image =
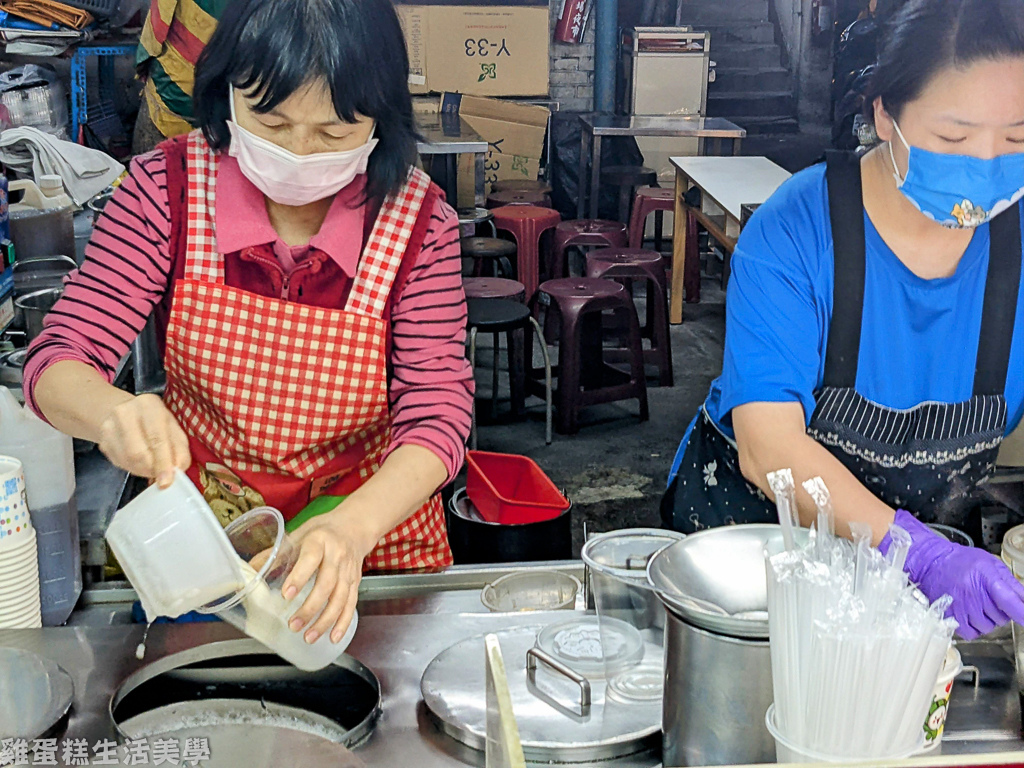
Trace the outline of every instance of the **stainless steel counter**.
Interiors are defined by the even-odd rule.
[[[355,752],[368,766],[414,765],[418,768],[448,768],[464,765],[483,765],[482,755],[461,747],[440,733],[427,718],[420,699],[419,681],[424,668],[440,651],[471,635],[524,624],[523,615],[486,614],[479,603],[477,584],[489,580],[509,567],[456,569],[452,573],[427,576],[381,577],[364,587],[359,630],[349,652],[373,670],[379,678],[383,696],[383,716],[370,740]],[[113,691],[134,671],[158,658],[205,643],[238,637],[237,631],[224,624],[155,625],[150,633],[146,660],[140,663],[133,654],[142,634],[142,626],[110,623],[124,621],[128,604],[117,600],[132,596],[130,590],[111,589],[104,595],[90,595],[90,607],[75,617],[76,626],[40,630],[0,631],[0,645],[30,649],[61,664],[73,677],[76,693],[69,719],[57,739],[83,737],[92,742],[115,735],[106,710]],[[945,754],[988,753],[1024,750],[1020,735],[1020,712],[1006,638],[960,646],[966,662],[980,667],[977,689],[965,677],[956,684],[943,748]],[[658,755],[646,754],[603,764],[613,768],[652,768],[660,764]],[[530,614],[526,623],[541,624],[565,618],[565,612]],[[564,563],[558,567],[580,570],[580,563]]]

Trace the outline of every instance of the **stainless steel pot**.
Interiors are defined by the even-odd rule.
[[[665,637],[666,652],[663,709],[663,761],[666,766],[775,763],[775,743],[765,727],[765,713],[773,699],[772,676],[768,639],[735,638],[699,629],[669,609]]]
[[[24,295],[15,300],[15,305],[22,313],[24,318],[26,333],[29,343],[42,333],[44,317],[52,309],[63,293],[63,288],[49,288]]]

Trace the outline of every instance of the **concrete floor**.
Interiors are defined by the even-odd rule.
[[[671,328],[675,387],[658,388],[653,369],[648,368],[649,421],[640,423],[636,400],[590,408],[583,415],[580,432],[574,436],[555,435],[551,447],[544,444],[544,409],[542,401],[531,397],[527,420],[479,427],[479,450],[523,454],[535,460],[559,487],[566,489],[573,503],[573,540],[576,554],[582,544],[584,525],[588,532],[601,532],[626,527],[660,527],[659,505],[676,448],[688,424],[707,395],[709,384],[720,373],[724,340],[725,296],[717,277],[718,265],[713,263],[708,267],[714,275],[704,277],[700,304],[685,304],[685,322]],[[753,137],[744,143],[744,154],[764,155],[793,173],[819,160],[827,145],[828,137],[820,131],[785,137]],[[481,335],[477,375],[480,412],[489,411],[492,352]],[[507,364],[502,353],[501,397],[507,398]],[[454,486],[464,486],[463,477]]]

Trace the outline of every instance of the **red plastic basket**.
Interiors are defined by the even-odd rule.
[[[504,524],[519,524],[537,522],[556,518],[569,508],[569,502],[535,462],[523,456],[472,451],[467,453],[467,495],[484,519],[490,522]]]

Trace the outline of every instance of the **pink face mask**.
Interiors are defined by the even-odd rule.
[[[228,87],[231,118],[227,123],[231,138],[229,155],[237,159],[240,169],[249,181],[271,200],[281,205],[302,206],[333,195],[351,183],[355,177],[366,172],[370,155],[378,144],[372,133],[367,143],[356,149],[343,152],[327,152],[308,155],[297,155],[271,142],[256,135],[237,124],[233,87]]]

